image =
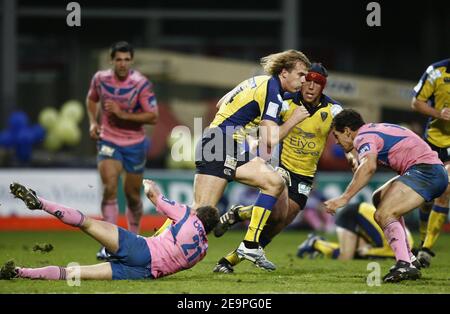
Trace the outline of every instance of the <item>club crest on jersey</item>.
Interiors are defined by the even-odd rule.
[[[321,117],[323,122],[324,121],[327,119],[328,115],[328,113],[326,112],[321,112]]]
[[[371,147],[370,149],[370,144],[368,143],[366,143],[362,145],[358,150],[358,154],[360,155],[366,152],[370,151]]]

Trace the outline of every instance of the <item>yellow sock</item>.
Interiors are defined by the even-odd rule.
[[[259,238],[262,231],[267,221],[267,220],[271,213],[271,211],[262,207],[256,206],[257,205],[253,206],[252,214],[249,226],[246,234],[244,240],[252,242],[259,242]]]
[[[327,257],[332,257],[334,250],[339,249],[339,245],[338,243],[330,242],[322,240],[316,240],[314,243],[314,248],[323,254]]]
[[[234,266],[240,263],[241,261],[241,260],[237,254],[235,249],[234,251],[230,252],[227,256],[223,257],[231,264],[229,265]]]
[[[428,224],[429,216],[430,216],[431,206],[428,204],[424,204],[419,210],[419,225],[420,239],[421,243],[424,243],[426,237]]]
[[[420,220],[419,223],[419,227],[420,239],[421,243],[424,243],[427,233],[428,223],[428,221],[424,221]]]
[[[239,209],[238,210],[238,214],[239,218],[243,221],[251,219],[252,215],[253,205],[249,205],[251,206],[246,206]]]
[[[433,210],[432,211],[429,218],[427,232],[426,237],[424,241],[423,247],[431,250],[436,242],[440,234],[442,227],[446,220],[448,214],[444,213],[437,212]]]
[[[162,226],[153,234],[153,237],[155,237],[159,235],[165,230],[172,224],[172,220],[170,219],[166,219],[166,220]]]

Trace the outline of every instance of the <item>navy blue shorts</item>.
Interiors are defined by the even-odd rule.
[[[151,255],[146,241],[144,237],[137,235],[118,226],[119,236],[119,250],[114,254],[110,253],[116,261],[110,262],[112,270],[112,280],[130,280],[149,279],[153,279],[151,272]]]
[[[140,143],[128,146],[120,146],[110,142],[102,140],[98,140],[97,145],[98,153],[97,158],[97,162],[107,159],[112,159],[117,160],[121,162],[126,172],[131,173],[143,173],[145,166],[147,158],[147,153],[149,145],[148,139],[146,139]]]
[[[401,176],[397,179],[410,187],[425,199],[426,202],[429,202],[443,194],[448,185],[448,173],[443,165],[435,164],[419,164],[411,167]]]

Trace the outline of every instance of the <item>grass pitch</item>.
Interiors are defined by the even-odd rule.
[[[236,247],[242,239],[243,231],[229,232],[219,240],[212,235],[209,239],[210,250],[204,260],[191,269],[161,279],[144,281],[82,281],[80,286],[70,286],[64,281],[51,281],[16,279],[8,281],[0,281],[0,293],[122,293],[129,294],[150,293],[181,294],[188,293],[207,294],[298,293],[450,293],[450,234],[442,234],[435,248],[437,255],[433,260],[431,268],[422,270],[422,280],[404,282],[397,284],[381,284],[381,286],[368,286],[366,280],[370,272],[367,268],[368,263],[374,261],[360,260],[342,262],[326,259],[300,259],[296,257],[296,248],[308,235],[304,232],[285,232],[278,236],[266,249],[267,256],[279,267],[275,272],[267,272],[257,268],[246,260],[236,267],[234,274],[220,274],[211,272],[218,259]],[[71,262],[76,262],[82,265],[97,263],[95,256],[100,244],[81,232],[0,232],[0,263],[13,258],[18,266],[41,267],[49,265],[66,265]],[[37,243],[51,243],[54,249],[50,252],[33,251],[33,246]],[[381,267],[382,277],[393,264],[394,260],[377,260]]]

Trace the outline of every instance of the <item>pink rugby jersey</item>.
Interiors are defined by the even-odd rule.
[[[163,196],[160,196],[157,201],[156,208],[159,212],[169,217],[172,221],[171,226],[162,232],[159,236],[146,238],[147,243],[151,254],[151,272],[154,278],[162,277],[192,267],[205,257],[208,247],[208,243],[203,224],[192,209],[185,205],[181,205],[167,199]]]
[[[124,81],[118,80],[112,69],[97,72],[92,79],[88,94],[88,98],[93,101],[101,103],[101,122],[100,139],[122,146],[127,146],[136,144],[143,141],[145,137],[145,131],[142,124],[130,121],[126,121],[118,118],[113,114],[103,110],[105,102],[109,100],[118,103],[121,109],[130,113],[151,112],[157,111],[157,103],[156,98],[152,90],[152,85],[147,78],[137,71],[131,69],[128,76]]]
[[[358,153],[358,158],[361,159],[368,154],[373,153],[378,155],[377,159],[380,164],[390,167],[399,174],[404,174],[407,169],[416,164],[442,164],[436,152],[431,149],[422,139],[413,132],[408,129],[395,124],[381,123],[371,123],[364,125],[360,128],[354,141],[354,146]]]

